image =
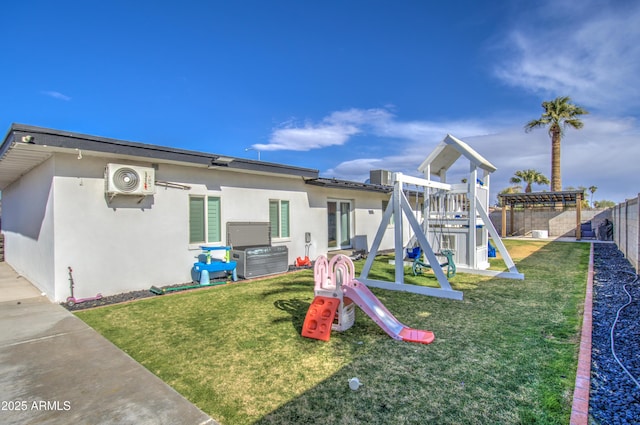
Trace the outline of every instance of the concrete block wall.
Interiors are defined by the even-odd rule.
[[[514,229],[509,228],[511,222],[510,217],[511,211],[507,210],[507,235],[529,235],[532,230],[546,230],[550,237],[575,237],[576,223],[576,210],[562,211],[554,211],[548,208],[532,208],[534,209],[518,210],[514,211]],[[583,223],[591,221],[594,230],[607,218],[611,220],[611,211],[599,209],[597,210],[585,210],[581,211],[581,222]],[[495,210],[490,213],[490,218],[500,235],[502,231],[502,210]]]

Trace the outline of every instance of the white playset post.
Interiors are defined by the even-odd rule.
[[[403,236],[403,213],[412,229],[420,247],[431,265],[439,264],[436,255],[416,218],[406,197],[403,190],[403,182],[419,186],[450,190],[450,185],[437,182],[432,182],[419,178],[405,176],[400,173],[393,173],[394,187],[392,198],[385,211],[381,223],[362,271],[359,280],[368,286],[386,289],[403,291],[425,295],[461,300],[463,296],[462,292],[453,290],[442,268],[438,266],[432,267],[439,284],[439,288],[428,287],[408,284],[404,283],[404,266],[403,261],[404,255]],[[392,214],[394,215],[395,249],[395,282],[387,282],[367,278]]]

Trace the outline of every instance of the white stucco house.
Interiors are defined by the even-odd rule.
[[[287,245],[289,265],[305,254],[306,234],[310,237],[309,255],[312,259],[331,250],[368,248],[377,230],[392,188],[383,185],[358,183],[318,177],[318,170],[105,138],[14,123],[0,145],[0,189],[2,193],[1,229],[5,239],[5,261],[54,301],[64,301],[70,294],[68,268],[72,266],[76,297],[89,297],[99,293],[106,295],[191,281],[191,268],[203,246],[227,246],[227,222],[271,222],[271,245]],[[126,194],[111,181],[121,167],[136,169],[142,181],[132,194]],[[380,248],[393,249],[393,230],[389,229]],[[126,177],[118,183],[125,186],[133,182]]]

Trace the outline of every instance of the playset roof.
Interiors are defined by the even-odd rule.
[[[431,175],[436,176],[441,176],[443,171],[447,170],[462,156],[468,159],[473,165],[490,173],[496,171],[497,168],[467,144],[453,136],[448,134],[443,140],[422,163],[418,168],[420,172],[424,173],[429,165]]]

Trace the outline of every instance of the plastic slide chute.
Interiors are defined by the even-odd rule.
[[[352,300],[360,308],[393,339],[419,343],[428,344],[434,341],[435,337],[434,333],[430,331],[414,329],[406,326],[393,316],[375,295],[370,290],[367,286],[357,280],[353,280],[343,285],[345,296]]]

